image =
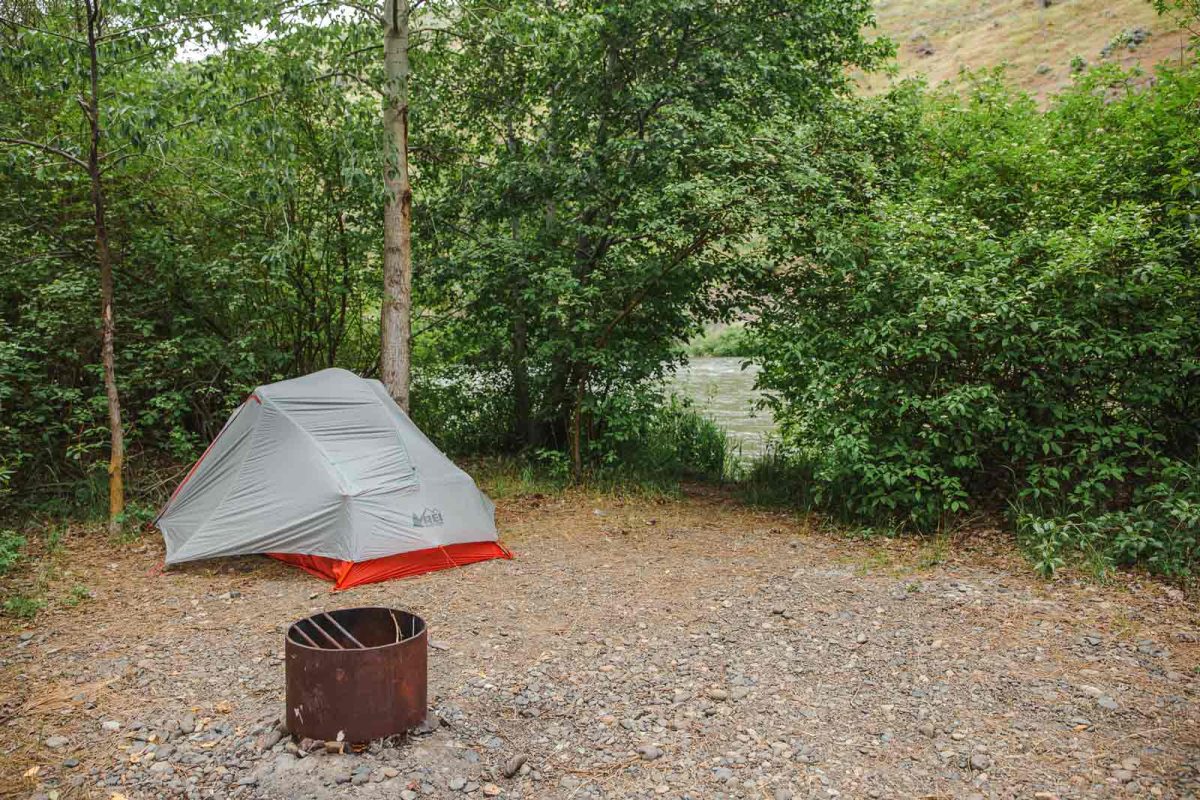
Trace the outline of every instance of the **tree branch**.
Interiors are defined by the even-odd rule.
[[[48,153],[56,155],[72,163],[85,169],[88,167],[87,163],[76,156],[62,149],[45,144],[22,139],[4,137],[0,137],[0,143],[29,147]]]
[[[20,28],[45,35],[54,37],[82,46],[86,44],[84,41],[67,35],[25,24],[4,16],[0,15],[0,22],[4,23],[16,28]]]

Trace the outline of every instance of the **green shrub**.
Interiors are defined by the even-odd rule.
[[[465,367],[446,366],[438,368],[431,367],[416,373],[412,391],[411,416],[420,429],[443,450],[452,455],[472,454],[476,455],[501,453],[511,448],[513,438],[512,423],[512,401],[506,376],[488,374]]]
[[[4,600],[1,607],[6,615],[20,619],[30,619],[36,616],[46,605],[46,600],[39,598],[30,597],[23,595],[15,595]]]
[[[726,433],[714,421],[695,410],[690,401],[674,396],[664,399],[651,392],[629,396],[618,395],[608,399],[598,415],[606,422],[591,445],[593,460],[601,473],[642,480],[676,482],[682,479],[723,480],[737,462],[737,455]]]
[[[1194,561],[1197,444],[1200,440],[1200,227],[1199,72],[1161,70],[1154,85],[1137,92],[1130,74],[1106,68],[1088,73],[1044,113],[993,76],[977,81],[966,100],[945,93],[925,99],[920,168],[825,234],[821,260],[802,260],[785,271],[777,302],[768,304],[756,327],[765,352],[762,381],[776,398],[791,471],[807,480],[806,498],[843,518],[895,521],[918,530],[936,530],[949,516],[1005,500],[1021,508],[1019,530],[1044,572],[1053,571],[1071,549],[1091,549],[1121,564],[1141,563],[1163,573],[1185,573]]]
[[[26,543],[26,539],[15,531],[11,530],[0,530],[0,575],[5,574],[11,570],[22,557],[23,549]]]
[[[700,336],[688,342],[685,351],[689,357],[743,357],[751,355],[751,346],[748,334],[743,324],[734,324],[719,330],[704,333]]]

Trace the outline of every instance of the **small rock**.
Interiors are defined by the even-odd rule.
[[[726,690],[718,688],[711,688],[706,691],[707,696],[711,699],[717,701],[724,701],[729,698],[729,694]]]
[[[434,713],[429,713],[424,721],[418,726],[409,732],[413,735],[421,736],[431,734],[437,730],[441,724],[440,718]]]
[[[400,792],[400,796],[401,800],[417,800],[418,796],[417,792],[409,789],[405,789]]]
[[[650,745],[644,745],[637,748],[637,753],[643,760],[652,761],[658,759],[663,755],[663,751],[657,747]]]
[[[460,791],[464,789],[467,783],[466,779],[461,777],[455,777],[449,780],[449,788],[453,791]]]
[[[482,786],[482,792],[485,796],[494,797],[501,795],[503,791],[500,787],[493,783],[487,783]]]
[[[503,770],[504,777],[511,778],[519,772],[527,760],[527,756],[523,754],[519,754],[513,756],[506,761]]]
[[[59,749],[69,744],[69,738],[62,736],[57,735],[48,737],[45,741],[46,746],[52,749]]]
[[[260,736],[257,741],[257,747],[260,752],[264,752],[271,749],[283,738],[284,734],[282,730],[276,728]]]
[[[1099,697],[1096,701],[1096,705],[1101,708],[1112,711],[1118,710],[1119,704],[1112,698],[1106,695]]]
[[[990,757],[983,753],[975,753],[970,756],[969,763],[971,768],[976,771],[983,771],[987,769],[991,766],[992,761]]]
[[[80,762],[77,758],[72,757],[64,760],[63,766],[70,769],[78,766]]]
[[[936,735],[936,730],[933,724],[927,722],[920,725],[918,728],[919,733],[928,738],[934,738]]]
[[[855,639],[858,644],[864,644],[868,642],[868,637],[866,633],[860,632]]]
[[[109,732],[115,732],[121,730],[121,723],[116,720],[108,720],[101,723],[102,730]]]

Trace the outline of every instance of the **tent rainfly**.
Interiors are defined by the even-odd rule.
[[[478,489],[472,479],[435,447],[397,406],[381,384],[340,369],[328,369],[298,378],[259,387],[235,412],[177,488],[156,521],[167,545],[166,563],[263,552],[335,583],[338,589],[512,555],[497,542],[493,503]]]

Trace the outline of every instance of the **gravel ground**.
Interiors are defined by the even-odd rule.
[[[158,572],[162,549],[155,539],[124,547],[97,536],[69,538],[57,576],[59,595],[81,582],[94,597],[75,609],[53,606],[31,626],[0,629],[0,795],[21,797],[362,798],[472,797],[545,798],[972,798],[1193,797],[1200,793],[1197,615],[1188,595],[1157,582],[1128,577],[1108,586],[1068,579],[1041,583],[997,535],[972,534],[948,546],[915,542],[857,542],[809,530],[800,518],[746,509],[719,495],[697,491],[675,502],[574,493],[513,498],[499,503],[502,532],[518,558],[332,594],[316,578],[264,558],[226,559]],[[319,610],[373,603],[412,609],[430,623],[431,730],[352,753],[329,753],[323,744],[294,741],[277,729],[283,702],[283,635],[288,622]]]

